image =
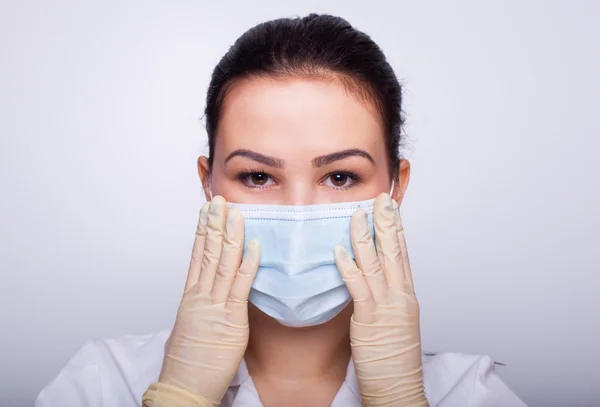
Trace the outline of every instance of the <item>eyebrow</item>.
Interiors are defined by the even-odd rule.
[[[277,168],[283,168],[284,164],[283,160],[273,157],[267,156],[251,150],[243,149],[235,150],[228,155],[224,162],[226,164],[228,161],[237,156],[244,157],[248,158],[267,166]]]
[[[330,164],[333,162],[344,159],[348,157],[357,156],[365,158],[369,160],[373,164],[375,164],[375,160],[373,158],[370,154],[363,150],[357,149],[348,149],[317,157],[312,160],[312,166],[318,168]]]

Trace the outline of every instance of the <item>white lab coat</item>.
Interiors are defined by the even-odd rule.
[[[170,331],[164,331],[150,335],[126,336],[119,339],[87,342],[82,348],[41,392],[37,397],[34,407],[140,407],[142,395],[150,384],[157,380],[161,369],[165,343]],[[431,407],[527,407],[501,380],[494,371],[494,364],[490,357],[451,353],[444,353],[433,356],[423,356],[423,363],[425,390]],[[243,360],[239,369],[222,401],[221,407],[263,407],[248,371]],[[346,378],[331,406],[336,407],[362,407],[354,366],[350,360]]]

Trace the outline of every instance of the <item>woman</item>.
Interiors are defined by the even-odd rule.
[[[312,14],[304,18],[274,20],[253,28],[240,37],[215,68],[207,97],[206,116],[210,156],[199,158],[198,169],[208,203],[202,209],[183,299],[172,332],[87,344],[40,394],[35,406],[221,406],[489,406],[521,406],[525,405],[496,377],[490,358],[453,354],[421,356],[418,311],[398,208],[409,182],[410,164],[398,155],[402,141],[401,86],[382,52],[369,37],[338,17]]]

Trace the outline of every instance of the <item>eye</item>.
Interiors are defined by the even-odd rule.
[[[334,186],[338,187],[342,187],[343,186],[348,182],[349,178],[346,174],[334,174],[329,176],[329,178]]]
[[[332,173],[328,175],[324,181],[324,184],[335,189],[346,189],[351,187],[355,185],[359,181],[359,177],[354,174],[346,172],[335,172],[337,173]]]
[[[265,188],[271,186],[274,182],[273,178],[265,172],[259,171],[247,171],[249,172],[244,172],[238,175],[238,179],[248,188]]]
[[[269,180],[269,178],[266,174],[262,173],[255,173],[249,176],[249,177],[252,184],[261,186],[266,184]]]

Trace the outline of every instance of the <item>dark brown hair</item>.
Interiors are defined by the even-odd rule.
[[[248,30],[233,44],[214,69],[207,94],[205,114],[209,145],[208,168],[212,168],[215,144],[222,104],[229,91],[237,82],[255,76],[285,76],[318,77],[341,81],[349,91],[374,105],[379,113],[385,134],[391,174],[397,174],[400,146],[403,141],[402,128],[404,121],[402,110],[402,88],[393,70],[378,45],[366,34],[352,27],[346,20],[336,16],[312,14],[302,18],[283,18],[262,23]]]

